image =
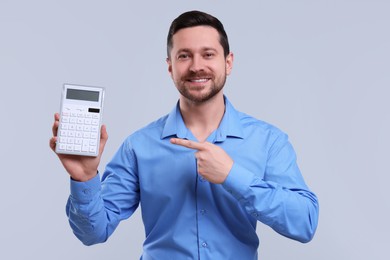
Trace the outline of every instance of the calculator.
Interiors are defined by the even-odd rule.
[[[100,135],[103,107],[104,94],[105,90],[103,87],[86,86],[70,84],[64,84],[62,91],[59,125],[57,135],[56,152],[62,154],[69,154],[87,156],[92,156],[96,157],[99,153]]]

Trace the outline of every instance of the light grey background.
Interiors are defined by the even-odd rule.
[[[107,87],[104,118],[110,137],[102,161],[102,167],[106,164],[125,137],[135,130],[170,111],[178,96],[166,69],[166,34],[171,21],[183,11],[197,9],[212,13],[225,24],[235,58],[234,70],[227,83],[226,93],[237,109],[274,124],[288,133],[297,152],[300,166],[308,185],[317,193],[320,201],[320,221],[316,236],[310,244],[303,244],[284,238],[260,223],[258,230],[261,241],[259,253],[261,259],[389,259],[390,206],[388,192],[390,179],[389,170],[390,125],[389,121],[390,53],[390,2],[385,0],[255,1],[42,1],[0,0],[0,33],[1,135],[0,154],[2,173],[0,194],[1,206],[0,259],[139,259],[144,235],[139,210],[128,220],[121,223],[112,237],[104,244],[88,247],[83,246],[73,235],[68,225],[64,209],[69,190],[68,176],[48,146],[53,114],[58,111],[62,84],[66,82]]]

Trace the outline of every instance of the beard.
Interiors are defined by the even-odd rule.
[[[225,84],[227,76],[226,73],[217,78],[212,75],[202,72],[197,73],[191,72],[181,78],[177,81],[174,82],[180,94],[189,100],[195,103],[202,103],[207,101],[211,99],[219,93],[223,88]],[[204,85],[188,86],[190,84],[189,79],[193,79],[195,78],[205,78],[209,79]]]

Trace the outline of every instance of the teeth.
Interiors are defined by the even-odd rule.
[[[198,83],[206,82],[208,80],[206,79],[197,79],[195,80],[195,79],[190,81]]]

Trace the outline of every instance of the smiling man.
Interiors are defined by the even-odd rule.
[[[57,154],[71,178],[71,193],[66,207],[70,224],[76,236],[86,245],[104,242],[114,231],[121,220],[129,218],[140,204],[145,228],[145,240],[141,259],[257,259],[259,241],[256,231],[257,221],[264,223],[282,235],[303,242],[311,241],[316,229],[318,218],[318,202],[316,196],[307,187],[297,166],[295,153],[285,134],[275,127],[236,110],[223,93],[225,82],[233,67],[233,55],[229,49],[228,39],[222,23],[215,17],[199,11],[190,11],[182,14],[172,22],[168,35],[167,46],[167,60],[168,70],[180,94],[178,103],[170,113],[129,136],[123,143],[106,168],[101,180],[97,169],[108,135],[103,125],[102,130],[100,155],[95,158]],[[53,150],[56,144],[59,115],[56,113],[50,145]]]
[[[171,43],[169,45],[167,63],[174,82],[180,93],[186,99],[197,103],[201,103],[213,98],[218,95],[222,98],[222,93],[221,91],[225,84],[227,75],[231,72],[233,61],[233,54],[229,53],[225,56],[223,48],[219,41],[219,35],[217,30],[209,26],[198,26],[194,27],[182,29],[172,36]]]

